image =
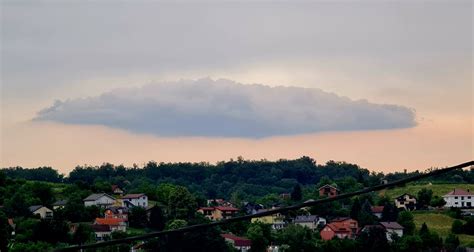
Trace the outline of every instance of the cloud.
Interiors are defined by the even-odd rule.
[[[271,87],[259,84],[247,85],[224,79],[214,80],[206,78],[197,80],[183,80],[176,82],[164,82],[148,84],[140,88],[117,89],[95,97],[60,101],[56,101],[53,105],[38,112],[36,120],[48,120],[71,124],[85,124],[102,125],[138,133],[149,133],[161,136],[195,136],[259,138],[280,135],[289,135],[329,131],[388,129],[412,127],[416,125],[414,111],[406,107],[396,105],[374,104],[364,100],[356,101],[317,89],[293,87]]]

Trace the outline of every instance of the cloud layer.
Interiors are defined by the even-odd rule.
[[[140,88],[117,89],[95,97],[61,101],[57,101],[50,107],[39,112],[35,120],[48,120],[71,124],[86,124],[101,125],[123,129],[138,133],[149,133],[161,136],[201,136],[224,137],[247,137],[252,138],[309,133],[327,131],[387,129],[412,127],[416,124],[414,111],[402,106],[370,103],[364,100],[356,101],[317,89],[311,89],[295,87],[271,87],[257,84],[245,85],[228,80],[214,80],[206,78],[198,80],[184,80],[177,82],[166,82],[149,84]]]

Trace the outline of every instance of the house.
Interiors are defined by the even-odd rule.
[[[321,197],[333,197],[338,195],[340,191],[339,189],[338,189],[334,186],[327,184],[318,189],[320,198]]]
[[[462,189],[454,189],[454,190],[450,192],[443,196],[443,198],[446,202],[445,207],[468,208],[473,207],[474,205],[474,194],[469,191],[469,188],[467,191]]]
[[[279,196],[280,198],[284,200],[288,200],[291,199],[291,194],[289,193],[281,193]]]
[[[383,218],[382,217],[383,212],[384,208],[384,206],[372,206],[371,209],[372,214],[378,218],[379,219]]]
[[[124,193],[124,191],[117,185],[112,185],[111,188],[112,193],[116,195],[123,195]]]
[[[128,207],[126,202],[130,203],[134,206],[137,206],[145,208],[148,207],[148,198],[145,194],[141,193],[139,194],[128,194],[122,197],[123,205]]]
[[[286,218],[280,213],[275,213],[275,214],[258,217],[252,218],[251,221],[252,223],[257,222],[259,222],[272,225],[272,229],[279,230],[284,228],[286,224],[284,220]],[[276,209],[277,208],[273,208],[271,209],[262,209],[257,211],[257,213],[261,213]]]
[[[113,197],[105,193],[99,193],[97,194],[92,194],[87,197],[83,200],[86,207],[88,206],[92,206],[107,207],[111,206],[115,203],[116,199]]]
[[[380,222],[380,225],[384,228],[387,238],[388,242],[392,241],[392,237],[395,233],[398,237],[402,237],[404,228],[399,223],[395,222]]]
[[[293,219],[293,223],[297,225],[301,225],[302,226],[307,227],[312,230],[314,230],[321,226],[327,225],[326,224],[326,219],[323,218],[315,215],[299,215],[301,216],[297,216]]]
[[[61,209],[65,207],[68,201],[66,200],[58,200],[52,204],[53,210]]]
[[[129,209],[126,207],[121,207],[113,206],[107,208],[104,213],[104,218],[113,218],[122,219],[127,222],[128,221],[128,217]]]
[[[338,218],[325,225],[323,229],[320,232],[321,239],[326,240],[330,240],[336,237],[343,239],[345,238],[354,239],[358,231],[358,223],[357,221],[350,218]]]
[[[232,234],[221,234],[221,238],[222,236],[225,240],[227,242],[233,245],[233,247],[239,251],[244,252],[250,251],[251,247],[251,240],[250,240],[246,238],[236,236]]]
[[[109,226],[111,231],[121,231],[126,232],[127,226],[126,220],[118,218],[96,218],[94,222],[94,224],[103,225],[107,225]]]
[[[395,201],[395,205],[398,209],[411,210],[415,210],[416,208],[417,200],[415,196],[405,193],[404,194],[397,197],[394,201]]]
[[[104,240],[111,235],[112,231],[109,225],[95,224],[94,224],[90,226],[95,234],[95,236],[97,241],[100,241]]]
[[[196,211],[202,214],[208,218],[212,220],[216,220],[227,219],[235,216],[235,215],[239,210],[239,209],[232,207],[219,206],[215,207],[201,207]]]
[[[40,216],[41,219],[48,219],[53,217],[53,211],[50,209],[44,206],[40,205],[34,205],[29,207],[30,212],[34,215]]]
[[[264,206],[261,204],[256,204],[248,202],[245,202],[244,205],[245,212],[248,214],[253,214],[257,213],[258,210],[264,209]]]

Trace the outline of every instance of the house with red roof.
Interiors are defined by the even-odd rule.
[[[201,207],[196,211],[202,214],[208,218],[212,220],[218,220],[225,219],[233,217],[238,213],[239,209],[233,207],[221,206],[218,206],[214,207]]]
[[[454,190],[450,192],[443,196],[443,198],[446,202],[445,207],[450,208],[450,207],[463,208],[470,208],[474,206],[474,194],[469,191],[469,189],[466,190],[460,189],[455,188]]]
[[[94,224],[95,225],[105,225],[109,226],[111,231],[121,231],[126,232],[127,224],[126,220],[118,218],[96,218]]]
[[[244,252],[250,251],[251,247],[251,240],[250,240],[246,238],[236,236],[232,234],[221,234],[221,238],[222,236],[225,240],[227,242],[233,245],[233,247],[239,251]]]
[[[383,212],[384,208],[384,206],[372,206],[371,209],[372,214],[378,218],[379,219],[383,218],[382,217]]]
[[[320,231],[320,235],[323,240],[330,240],[336,237],[343,239],[345,238],[354,239],[358,231],[358,223],[356,220],[349,218],[338,218],[325,225],[323,229]]]
[[[318,189],[320,198],[321,197],[334,197],[338,195],[340,191],[339,189],[332,185],[326,184]]]

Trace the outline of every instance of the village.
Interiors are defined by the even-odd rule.
[[[251,223],[269,224],[273,230],[280,230],[290,225],[299,225],[319,234],[320,238],[326,241],[334,239],[355,239],[362,234],[374,229],[384,233],[388,242],[403,236],[405,228],[399,223],[395,221],[383,221],[383,214],[387,213],[384,205],[370,205],[370,212],[376,218],[377,222],[370,225],[361,225],[357,220],[347,216],[338,216],[329,219],[325,216],[319,216],[310,213],[309,208],[303,208],[292,216],[280,213],[252,218]],[[96,206],[103,210],[103,216],[97,217],[93,222],[89,224],[93,231],[97,242],[109,240],[113,232],[126,232],[129,225],[129,210],[135,207],[143,208],[146,212],[146,218],[150,218],[150,213],[155,205],[149,202],[147,195],[143,193],[126,194],[119,186],[113,185],[111,189],[112,194],[102,193],[93,193],[82,200],[85,207]],[[222,199],[208,199],[205,205],[196,209],[196,213],[212,221],[219,221],[242,215],[250,215],[278,209],[278,205],[269,206],[248,202],[243,202],[239,206]],[[474,194],[467,189],[455,188],[442,196],[444,203],[436,208],[431,207],[427,209],[434,211],[441,209],[460,209],[462,216],[473,216]],[[52,208],[40,205],[29,206],[31,213],[41,219],[52,219],[56,210],[66,207],[67,200],[58,200],[52,204]],[[400,211],[416,211],[421,207],[416,196],[405,193],[393,199],[393,205]],[[252,245],[251,239],[230,233],[222,233],[221,236],[238,251],[251,251]],[[341,191],[335,186],[327,184],[318,189],[320,197],[336,197]],[[279,251],[279,246],[272,244],[268,246],[267,251],[275,252]],[[74,233],[77,227],[76,223],[70,223],[70,232]],[[15,234],[15,224],[12,218],[8,220],[13,229],[12,235]],[[280,197],[290,199],[290,193],[283,193]],[[135,250],[141,247],[136,245]]]

